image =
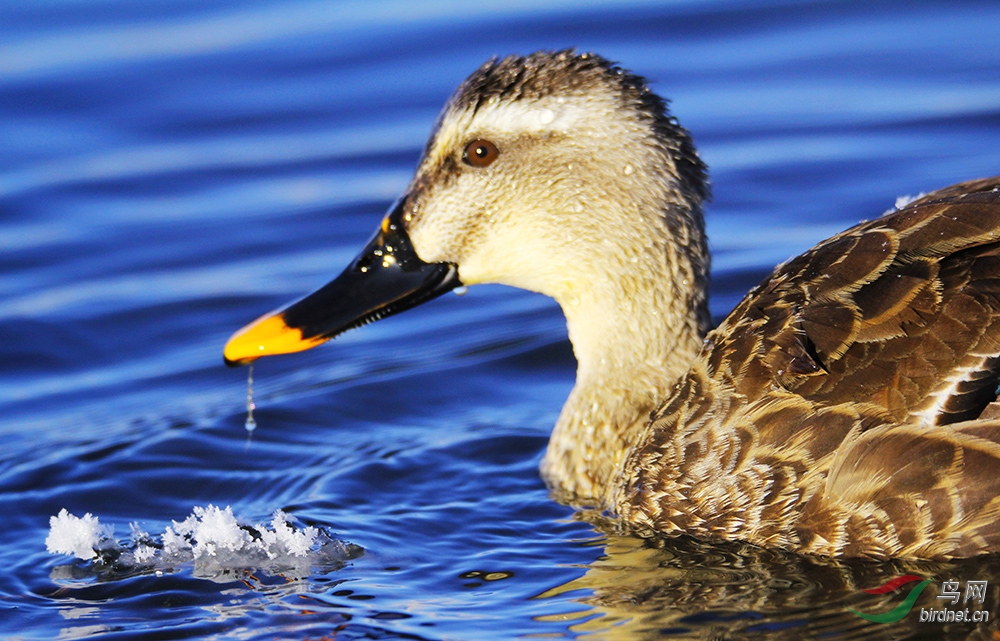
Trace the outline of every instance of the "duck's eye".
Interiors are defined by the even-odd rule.
[[[463,161],[467,164],[474,167],[479,168],[485,167],[493,163],[499,157],[499,150],[493,143],[487,140],[478,139],[469,143],[465,148],[463,155]]]

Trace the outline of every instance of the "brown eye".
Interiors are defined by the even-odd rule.
[[[499,150],[493,143],[487,140],[480,139],[470,142],[466,147],[463,154],[463,161],[469,165],[478,168],[483,168],[493,163],[499,155]]]

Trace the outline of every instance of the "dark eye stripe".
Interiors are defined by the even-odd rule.
[[[470,166],[480,168],[485,167],[493,163],[498,157],[500,152],[496,146],[490,141],[481,139],[477,139],[467,144],[463,154],[463,161]]]

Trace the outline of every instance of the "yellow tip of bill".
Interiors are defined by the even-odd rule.
[[[306,350],[324,342],[324,338],[304,338],[300,329],[289,327],[285,322],[283,316],[279,313],[266,315],[237,331],[227,342],[224,348],[224,358],[228,364],[247,364],[262,356],[297,352]]]

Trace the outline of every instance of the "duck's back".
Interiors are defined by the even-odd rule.
[[[626,464],[625,486],[617,501],[620,513],[644,531],[684,531],[826,554],[886,556],[965,556],[1000,548],[1000,419],[996,398],[1000,375],[1000,181],[999,177],[963,183],[932,193],[887,216],[854,227],[784,265],[750,293],[708,338],[705,351],[659,410]]]

